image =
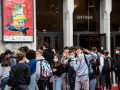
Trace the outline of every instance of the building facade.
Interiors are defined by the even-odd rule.
[[[0,22],[1,20],[0,29],[0,34],[1,32],[0,39],[0,51],[1,53],[5,51],[6,49],[10,49],[13,51],[22,46],[26,46],[26,45],[30,48],[35,50],[39,48],[42,48],[43,43],[45,42],[49,42],[51,48],[55,48],[60,55],[63,51],[63,47],[66,46],[80,46],[86,48],[91,49],[92,46],[96,46],[99,50],[103,49],[107,49],[112,57],[115,55],[115,47],[120,46],[120,9],[120,0],[33,0],[34,18],[34,42],[28,43],[6,43],[2,42],[2,14],[0,11]],[[115,74],[111,73],[113,85],[117,84],[116,83]],[[1,0],[0,1],[0,5],[2,5]],[[2,11],[2,6],[1,9]]]

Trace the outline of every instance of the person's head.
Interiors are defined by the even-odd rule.
[[[60,58],[58,54],[55,54],[53,58],[52,64],[52,68],[60,66],[61,62],[60,63]]]
[[[69,51],[70,50],[66,49],[65,48],[64,53],[66,53],[67,57],[66,55],[66,58],[69,59]]]
[[[90,60],[91,63],[95,63],[96,62],[95,59]]]
[[[48,49],[49,49],[49,43],[48,42],[44,42],[43,45],[43,50]]]
[[[104,55],[107,56],[109,55],[109,51],[108,50],[104,50]]]
[[[21,46],[18,50],[21,52],[25,53],[23,46],[22,48]]]
[[[69,54],[70,59],[74,59],[75,57],[74,51],[72,49],[71,51],[70,49]]]
[[[82,53],[82,48],[78,46],[76,46],[75,49],[75,51],[77,55]]]
[[[26,58],[26,57],[25,53],[21,52],[20,51],[17,55],[17,57],[19,61],[20,63],[20,61],[24,62]]]
[[[1,61],[1,66],[4,67],[10,66],[9,60],[6,58],[5,57],[3,52],[0,57]]]
[[[14,55],[18,56],[16,55],[19,53],[21,52],[19,50],[16,50],[14,51]]]
[[[100,54],[99,52],[100,56],[102,56],[104,55],[104,50],[101,50]]]
[[[43,54],[43,50],[38,49],[36,52],[36,57],[41,57]]]
[[[12,52],[10,50],[6,50],[4,54],[5,58],[9,58],[11,56]]]
[[[36,58],[36,52],[33,50],[28,50],[28,52],[26,54],[26,58],[31,61],[31,60]]]
[[[93,52],[96,53],[97,53],[97,48],[96,47],[92,47]]]
[[[116,52],[114,53],[119,54],[120,54],[120,47],[116,47]]]
[[[25,47],[21,47],[23,48],[26,53],[29,49],[27,46],[23,46]]]

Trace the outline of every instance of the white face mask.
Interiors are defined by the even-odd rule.
[[[58,59],[54,59],[53,58],[54,62],[58,62]]]
[[[116,54],[119,54],[119,51],[116,51]]]

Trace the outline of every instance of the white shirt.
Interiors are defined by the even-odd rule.
[[[104,65],[104,57],[102,55],[100,58],[100,64],[99,69],[101,73]]]

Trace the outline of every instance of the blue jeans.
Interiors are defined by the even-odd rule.
[[[2,79],[2,90],[4,90],[7,83],[7,81],[9,77],[5,77],[7,78]]]
[[[62,77],[60,76],[55,76],[54,74],[53,79],[53,90],[62,90]]]
[[[95,90],[96,84],[96,78],[91,80],[90,81],[89,86],[89,90]]]
[[[100,84],[102,85],[103,89],[104,90],[106,90],[106,81],[105,83],[106,74],[103,72],[99,74]]]
[[[35,73],[31,75],[31,78],[29,86],[29,90],[39,90],[36,82],[36,73]]]

